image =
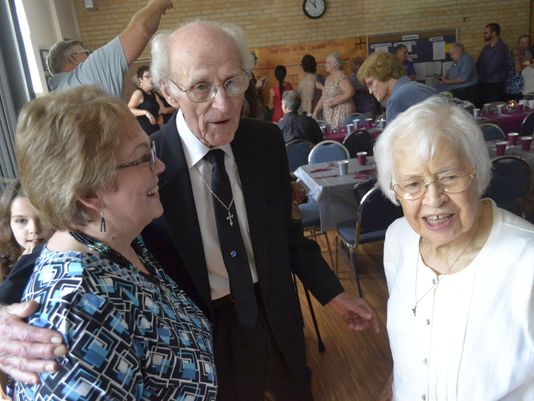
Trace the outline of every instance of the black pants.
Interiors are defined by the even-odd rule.
[[[218,383],[218,392],[217,401],[264,401],[267,393],[273,401],[313,401],[308,383],[301,383],[289,367],[283,356],[276,345],[268,325],[261,296],[257,289],[258,311],[258,322],[254,330],[244,329],[238,326],[234,307],[229,297],[213,301],[214,315],[214,349]]]
[[[492,83],[480,82],[480,88],[481,102],[482,104],[494,102],[499,101],[504,101],[504,83],[502,82]]]

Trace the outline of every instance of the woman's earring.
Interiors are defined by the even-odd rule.
[[[100,215],[100,232],[106,232],[106,223],[103,212],[102,210],[99,211]]]

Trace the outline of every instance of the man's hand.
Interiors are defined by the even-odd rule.
[[[57,364],[53,359],[57,357],[65,356],[67,352],[66,346],[62,344],[62,337],[59,333],[46,329],[33,327],[21,320],[32,315],[38,308],[38,302],[33,301],[0,307],[0,369],[17,381],[35,384],[39,383],[39,377],[37,373],[44,372],[53,372],[57,370]]]
[[[293,181],[292,183],[291,181],[292,193],[292,201],[298,204],[302,202],[306,198],[307,194],[306,187],[305,189],[304,185],[298,182]]]
[[[334,298],[326,305],[332,309],[344,319],[349,329],[357,331],[363,331],[371,328],[376,334],[380,332],[377,316],[373,309],[369,306],[363,298],[357,297],[350,294],[345,291]]]

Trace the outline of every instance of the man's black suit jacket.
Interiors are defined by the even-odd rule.
[[[269,324],[276,341],[291,368],[304,382],[306,375],[302,322],[291,274],[295,273],[323,305],[344,290],[323,258],[316,243],[304,238],[302,225],[291,218],[291,191],[287,158],[281,132],[275,124],[250,119],[241,119],[239,127],[231,144],[240,177],[260,287]],[[187,164],[179,135],[176,129],[176,113],[168,124],[152,136],[158,150],[158,156],[166,165],[166,169],[160,176],[160,196],[164,209],[164,217],[171,237],[186,272],[207,309],[211,313],[211,295],[204,252]]]

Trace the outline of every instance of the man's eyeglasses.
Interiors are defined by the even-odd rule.
[[[155,170],[155,165],[157,157],[156,150],[155,142],[151,141],[149,152],[137,159],[133,161],[121,164],[115,167],[117,169],[121,169],[138,166],[148,162],[150,170],[153,171]]]
[[[92,53],[88,50],[82,50],[84,51],[79,51],[71,53],[71,55],[75,56],[76,55],[85,54],[87,57]]]
[[[221,85],[217,85],[211,82],[205,81],[199,82],[195,84],[190,88],[185,90],[181,88],[178,84],[171,79],[170,80],[180,91],[185,92],[189,100],[198,103],[210,101],[215,98],[219,86],[222,86],[229,97],[234,97],[245,93],[249,85],[250,77],[244,70],[242,73],[229,78]]]
[[[435,182],[440,189],[447,194],[455,194],[463,192],[471,185],[473,179],[476,175],[476,173],[456,172],[454,173],[450,173],[437,177],[437,179],[426,183],[421,180],[402,180],[397,183],[390,185],[390,189],[394,191],[397,196],[405,200],[417,200],[424,196],[429,185]]]

